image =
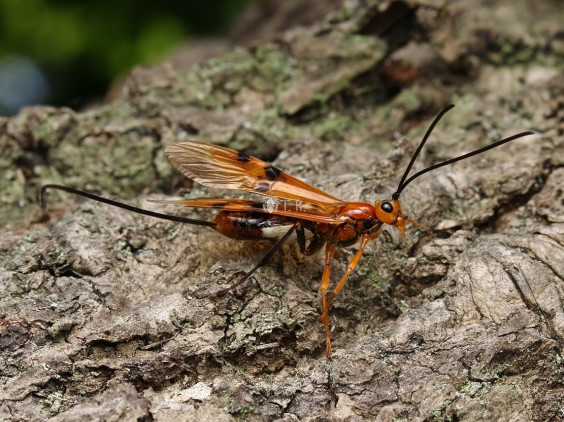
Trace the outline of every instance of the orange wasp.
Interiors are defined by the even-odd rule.
[[[412,157],[391,199],[378,201],[373,204],[360,202],[345,202],[289,175],[259,159],[224,147],[192,141],[181,142],[166,146],[165,153],[171,164],[185,176],[207,187],[244,191],[269,197],[265,202],[238,199],[204,198],[173,200],[158,200],[153,202],[180,204],[189,207],[210,208],[220,210],[213,221],[198,220],[149,211],[64,186],[49,184],[42,187],[40,199],[44,210],[46,189],[58,189],[149,216],[185,223],[208,226],[230,238],[247,240],[278,239],[262,259],[249,271],[244,274],[231,288],[244,282],[272,256],[295,231],[301,254],[312,255],[325,245],[325,264],[321,284],[321,312],[320,321],[324,325],[326,337],[326,356],[331,357],[331,346],[329,320],[329,310],[332,302],[340,292],[359,261],[368,242],[378,237],[384,224],[395,226],[403,237],[406,224],[410,223],[429,231],[426,227],[407,217],[402,211],[399,199],[402,192],[408,184],[418,177],[433,170],[473,156],[525,136],[532,135],[534,131],[526,131],[501,140],[476,150],[428,167],[407,178],[412,166],[435,126],[445,113],[455,106],[450,105],[441,110],[430,126]],[[346,271],[331,294],[327,295],[330,279],[330,264],[337,247],[351,246],[360,241],[360,247],[351,260]],[[305,231],[310,232],[310,241],[306,241]]]

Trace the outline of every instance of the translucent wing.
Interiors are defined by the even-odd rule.
[[[259,159],[224,147],[192,141],[187,141],[170,145],[165,150],[165,154],[172,165],[187,177],[207,187],[240,190],[301,203],[304,210],[309,210],[330,215],[340,208],[344,202],[320,190],[285,173],[273,166]]]

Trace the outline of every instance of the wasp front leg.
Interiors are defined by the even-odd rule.
[[[368,242],[378,236],[379,232],[363,235],[360,247],[351,260],[344,275],[336,286],[331,295],[327,300],[326,295],[329,282],[330,272],[330,267],[329,265],[332,257],[333,257],[335,248],[333,244],[328,244],[326,251],[326,263],[323,276],[321,289],[322,301],[322,314],[320,317],[320,321],[325,325],[326,339],[326,353],[329,358],[331,354],[331,346],[329,324],[329,309],[333,301],[343,288],[349,276],[355,268],[360,260],[366,245]]]
[[[369,236],[365,235],[362,239],[360,249],[356,252],[348,266],[346,272],[340,281],[335,288],[331,295],[327,301],[327,308],[329,308],[332,302],[340,292],[344,286],[349,276],[359,262],[364,250],[364,249],[370,238]]]

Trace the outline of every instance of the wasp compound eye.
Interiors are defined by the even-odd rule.
[[[381,208],[384,212],[388,213],[392,213],[394,209],[393,208],[392,204],[389,202],[385,201],[381,204]]]

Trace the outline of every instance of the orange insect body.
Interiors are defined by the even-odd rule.
[[[153,202],[180,204],[189,207],[210,208],[219,210],[215,220],[211,222],[167,215],[141,209],[64,186],[56,185],[44,185],[41,192],[41,200],[44,207],[44,192],[50,188],[66,191],[146,215],[193,224],[210,226],[223,235],[235,239],[257,240],[267,238],[280,238],[260,262],[243,276],[236,284],[241,283],[248,278],[269,259],[295,231],[301,253],[309,256],[325,246],[325,264],[321,284],[322,310],[320,320],[324,325],[326,336],[326,355],[331,356],[331,346],[329,322],[329,310],[332,302],[339,293],[359,261],[368,242],[378,237],[383,224],[395,226],[403,236],[406,224],[410,223],[424,229],[429,229],[410,219],[402,212],[399,197],[403,189],[413,180],[424,173],[483,152],[513,140],[534,133],[529,131],[518,134],[472,152],[426,168],[405,180],[415,160],[437,122],[453,106],[448,106],[439,113],[428,130],[406,169],[397,189],[390,200],[378,201],[374,204],[342,201],[312,186],[289,175],[257,158],[224,147],[192,141],[182,142],[170,145],[165,149],[165,154],[173,166],[187,177],[205,186],[216,188],[231,189],[250,192],[269,197],[264,203],[250,200],[215,198],[204,198],[173,200],[158,200]],[[337,246],[351,246],[359,242],[360,246],[331,294],[327,295],[330,279],[330,265]],[[309,244],[306,244],[305,230],[311,233]]]
[[[183,174],[208,187],[243,190],[284,200],[290,202],[270,209],[264,203],[246,200],[202,198],[179,200],[160,200],[155,202],[180,204],[189,207],[212,208],[221,210],[216,216],[214,229],[226,236],[236,239],[256,240],[270,237],[270,229],[279,228],[297,231],[301,253],[311,255],[326,244],[325,267],[321,284],[322,312],[320,319],[324,324],[326,333],[326,354],[330,357],[331,349],[329,322],[329,307],[346,282],[350,274],[357,264],[367,243],[377,237],[384,223],[395,226],[403,236],[407,222],[413,222],[402,212],[399,200],[379,201],[375,204],[341,201],[303,182],[260,160],[223,147],[191,141],[171,145],[165,149],[165,154],[171,163]],[[330,276],[330,265],[336,246],[347,247],[361,241],[361,247],[353,258],[346,272],[331,295],[327,298]],[[304,229],[312,233],[310,244],[306,246]]]

